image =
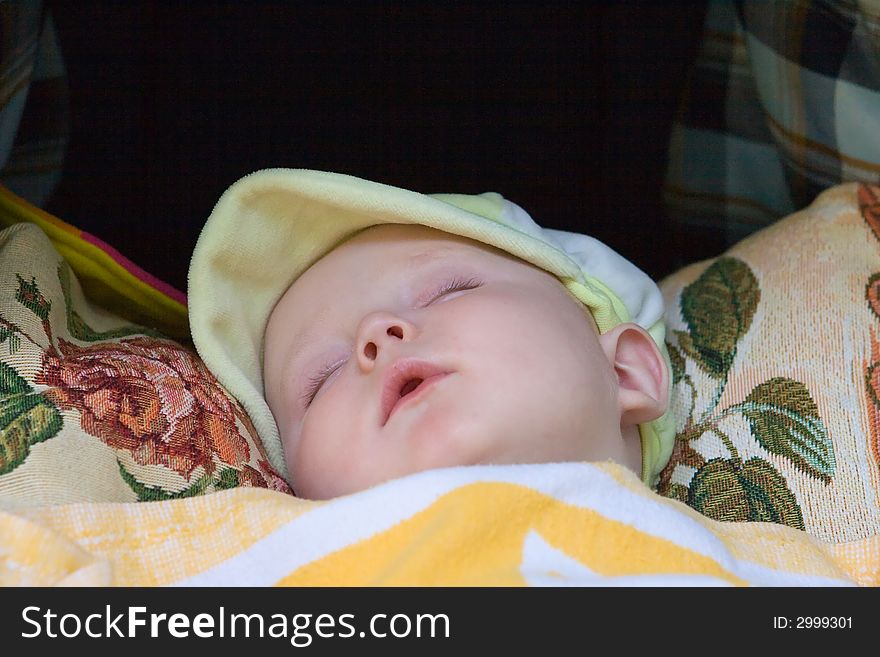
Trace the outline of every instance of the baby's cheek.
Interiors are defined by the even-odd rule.
[[[329,441],[317,440],[314,430],[304,429],[299,437],[294,449],[288,451],[288,464],[293,478],[295,491],[301,496],[310,499],[323,499],[334,495],[335,486],[339,478],[337,468],[340,464],[338,459],[331,458]]]
[[[322,434],[326,434],[322,427],[322,422],[317,422],[312,418],[308,418],[299,427],[298,431],[292,432],[289,443],[286,443],[287,449],[288,465],[295,476],[305,473],[307,475],[326,468],[328,450],[331,445],[331,437],[326,435],[324,440],[320,439]]]
[[[361,490],[383,480],[383,470],[390,467],[396,456],[392,453],[380,453],[377,444],[366,427],[366,420],[353,413],[338,413],[325,408],[306,418],[295,453],[294,480],[305,482],[305,487],[312,492],[313,499],[325,499]]]

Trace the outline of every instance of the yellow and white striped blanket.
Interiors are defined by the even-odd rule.
[[[236,489],[194,498],[153,503],[79,504],[7,511],[0,514],[0,583],[7,585],[440,585],[444,586],[589,585],[880,585],[880,536],[843,544],[825,543],[801,531],[770,523],[723,523],[707,519],[681,503],[658,496],[620,466],[571,463],[527,466],[464,467],[421,473],[330,502],[308,502],[266,489]]]

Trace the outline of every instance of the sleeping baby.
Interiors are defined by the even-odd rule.
[[[199,237],[189,273],[189,306],[193,339],[203,361],[247,410],[273,464],[303,499],[326,499],[357,492],[391,479],[434,468],[480,464],[549,463],[567,461],[612,461],[630,469],[652,486],[671,454],[674,431],[667,411],[670,383],[659,289],[643,272],[601,243],[584,235],[540,228],[522,208],[496,194],[428,196],[343,175],[315,171],[278,169],[257,172],[235,183],[221,198]]]

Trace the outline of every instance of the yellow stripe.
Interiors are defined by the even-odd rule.
[[[296,518],[302,513],[324,503],[309,502],[260,488],[239,488],[195,498],[151,503],[87,504],[35,508],[19,511],[17,516],[52,529],[45,536],[67,536],[71,547],[84,546],[94,559],[106,560],[112,564],[114,586],[156,586],[167,585],[217,566],[250,548],[255,543]],[[56,561],[61,547],[47,541],[33,549],[35,563]],[[18,535],[10,532],[0,514],[0,555],[11,545],[19,545]]]
[[[85,568],[93,566],[95,562],[94,558],[74,543],[50,529],[4,512],[0,511],[0,536],[4,537],[0,550],[0,586],[18,586],[51,585],[59,583]],[[94,580],[86,583],[101,585],[108,582]]]

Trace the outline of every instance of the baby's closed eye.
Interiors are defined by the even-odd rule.
[[[309,407],[320,390],[334,372],[340,369],[346,360],[335,362],[323,367],[314,375],[309,378],[301,399],[305,407]]]
[[[429,301],[423,305],[428,305],[433,302],[446,295],[456,292],[474,289],[483,285],[483,282],[473,277],[465,279],[455,277],[445,282],[438,290],[436,290],[428,297]]]

